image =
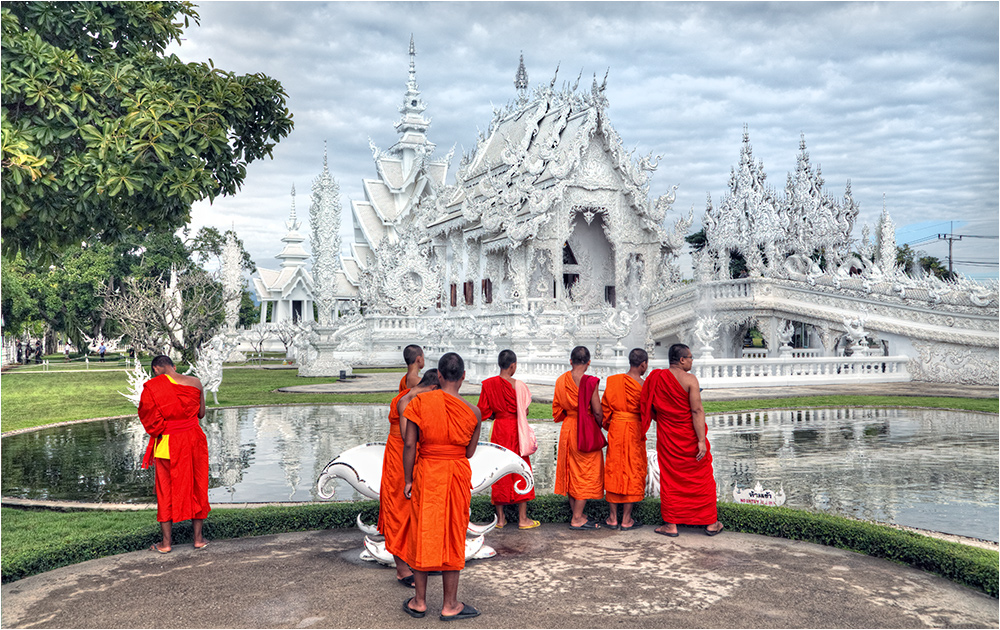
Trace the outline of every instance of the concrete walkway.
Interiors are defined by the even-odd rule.
[[[995,386],[960,385],[946,385],[917,382],[897,383],[815,385],[787,387],[706,389],[701,393],[705,401],[722,400],[757,399],[811,396],[854,395],[915,396],[934,396],[980,398],[997,398],[999,392]],[[396,392],[403,371],[360,374],[343,381],[333,381],[329,383],[301,385],[279,388],[278,391],[287,393],[334,394]],[[552,402],[553,386],[530,385],[534,402]],[[479,385],[464,382],[461,391],[463,395],[478,395],[481,390]]]
[[[634,531],[571,531],[564,525],[546,524],[531,531],[508,529],[489,533],[486,541],[498,551],[495,558],[470,562],[461,575],[459,598],[483,611],[480,618],[453,623],[440,622],[441,578],[430,577],[428,592],[429,615],[423,619],[411,619],[400,608],[412,591],[396,583],[393,570],[358,560],[363,535],[357,530],[328,530],[214,542],[197,552],[190,544],[178,546],[167,556],[145,550],[87,562],[3,585],[2,627],[251,628],[274,627],[390,628],[455,626],[469,628],[792,628],[999,627],[997,600],[927,573],[882,560],[813,544],[728,532],[710,539],[698,529],[684,527],[676,540],[656,535],[650,525]]]

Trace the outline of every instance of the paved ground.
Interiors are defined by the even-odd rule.
[[[810,386],[753,388],[705,389],[702,393],[704,400],[718,400],[774,398],[796,396],[860,395],[941,396],[979,398],[996,398],[999,392],[995,386],[956,385],[943,385],[915,382],[905,383],[816,385]],[[280,388],[278,391],[290,393],[368,393],[397,391],[401,373],[384,373],[358,374],[344,381],[336,381],[328,383],[303,385]],[[537,402],[552,402],[553,386],[531,385],[533,400]],[[470,395],[478,395],[480,389],[479,385],[464,383],[461,392]]]
[[[429,616],[419,620],[405,616],[400,607],[411,591],[397,584],[392,570],[358,560],[363,535],[356,530],[330,530],[214,542],[203,551],[180,545],[169,555],[140,551],[78,564],[2,586],[2,627],[124,628],[227,627],[335,627],[383,628],[456,626],[471,628],[764,628],[849,627],[854,628],[999,627],[997,600],[932,575],[885,561],[818,545],[728,532],[710,539],[696,529],[684,527],[676,540],[655,535],[650,525],[631,532],[603,531],[573,532],[563,525],[547,524],[531,531],[506,530],[487,533],[487,542],[498,550],[495,558],[470,562],[460,579],[460,599],[483,610],[478,619],[449,623],[440,621],[441,578],[429,578]]]

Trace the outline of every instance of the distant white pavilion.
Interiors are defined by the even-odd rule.
[[[299,231],[300,223],[296,216],[295,205],[295,189],[292,185],[292,202],[290,215],[285,224],[288,230],[285,236],[281,239],[284,244],[282,251],[275,257],[280,261],[280,270],[274,270],[257,267],[257,277],[253,278],[254,287],[261,305],[260,323],[305,322],[315,321],[314,312],[313,278],[305,266],[310,256],[303,247],[303,242],[307,239]]]

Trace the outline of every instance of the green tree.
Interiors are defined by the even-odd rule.
[[[5,2],[0,10],[2,93],[0,164],[2,168],[2,248],[8,257],[19,251],[49,259],[72,244],[99,239],[109,243],[120,239],[130,230],[172,232],[189,221],[192,202],[236,193],[245,179],[247,163],[271,155],[274,144],[290,132],[293,118],[285,106],[286,94],[279,82],[262,74],[237,75],[204,63],[183,63],[177,56],[163,54],[168,43],[179,40],[185,26],[200,19],[190,2],[31,2]]]
[[[951,281],[957,279],[957,274],[948,270],[947,265],[937,257],[928,255],[924,252],[912,249],[908,243],[897,247],[896,263],[908,274],[912,274],[919,268],[926,273],[931,274],[944,281]]]

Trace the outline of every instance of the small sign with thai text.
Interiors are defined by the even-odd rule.
[[[778,492],[764,489],[759,481],[752,489],[748,488],[742,489],[738,487],[734,488],[733,495],[734,500],[739,503],[772,506],[781,506],[785,501],[785,494],[782,487]]]

